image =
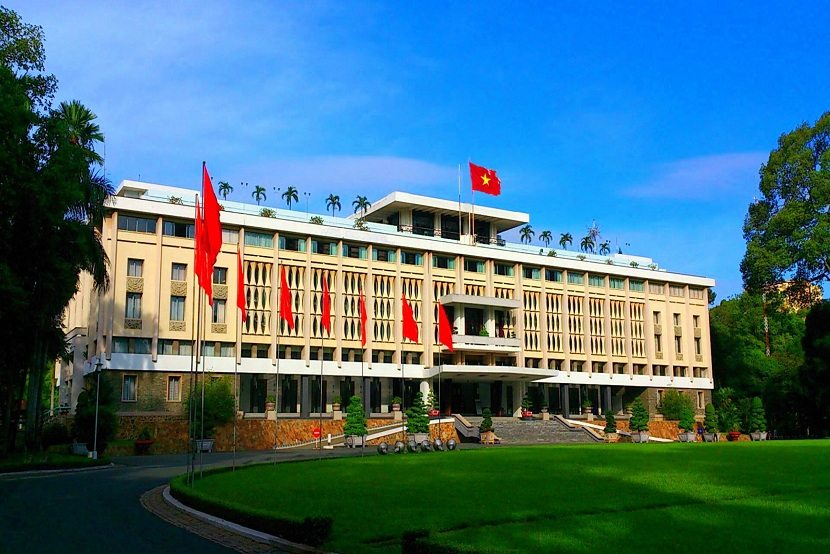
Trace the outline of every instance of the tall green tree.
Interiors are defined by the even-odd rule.
[[[563,249],[567,249],[567,245],[572,245],[573,241],[573,237],[571,233],[566,232],[566,233],[561,233],[559,243]]]
[[[807,418],[813,435],[826,436],[830,435],[830,301],[825,300],[811,308],[806,318],[805,333],[802,343],[805,357],[803,365],[800,370],[800,381],[806,394],[805,402],[808,407]]]
[[[796,283],[785,291],[789,296],[801,296],[809,292],[808,284],[820,285],[830,279],[830,112],[825,112],[813,126],[805,123],[779,138],[777,148],[771,152],[767,162],[761,166],[759,189],[761,197],[749,206],[744,225],[746,252],[740,265],[745,286],[749,291],[762,292],[772,286],[785,282]]]
[[[520,230],[520,238],[522,243],[529,244],[532,240],[535,233],[529,224],[524,226]]]
[[[333,217],[336,209],[339,212],[341,208],[341,204],[339,195],[330,194],[326,200],[326,207],[327,211],[331,210]]]
[[[266,192],[265,188],[261,186],[257,185],[252,193],[252,197],[254,198],[258,205],[260,205],[260,202],[267,199]]]
[[[371,204],[368,200],[366,196],[358,195],[351,205],[354,207],[354,213],[357,214],[359,213],[361,219],[365,217],[366,213],[371,206]]]
[[[547,230],[540,232],[538,239],[547,247],[548,247],[553,237],[551,232]]]
[[[233,192],[233,186],[226,181],[220,181],[218,184],[218,188],[219,194],[224,198],[222,199],[227,200],[227,196]]]
[[[286,190],[280,195],[286,203],[290,211],[293,202],[298,202],[298,191],[296,187],[292,186],[288,186]]]

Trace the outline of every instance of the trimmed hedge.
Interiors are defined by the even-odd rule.
[[[308,517],[301,520],[274,516],[265,511],[250,509],[241,509],[228,502],[219,499],[202,496],[195,490],[187,486],[185,475],[174,478],[170,483],[170,491],[172,496],[181,502],[193,508],[226,520],[295,542],[312,546],[318,546],[322,544],[330,537],[333,521],[330,517]],[[231,468],[221,468],[204,473],[207,475],[229,471]]]

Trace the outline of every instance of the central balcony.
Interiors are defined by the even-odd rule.
[[[519,338],[509,338],[469,335],[453,335],[453,348],[457,351],[470,351],[488,353],[501,353],[510,354],[519,352],[521,349],[521,344]]]

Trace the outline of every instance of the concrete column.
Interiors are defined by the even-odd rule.
[[[560,385],[562,406],[562,413],[565,418],[570,418],[569,393],[569,385],[567,384]]]
[[[429,395],[431,389],[429,380],[421,380],[420,384],[419,389],[423,396],[424,404],[428,403],[428,399]]]
[[[602,387],[603,391],[602,408],[602,412],[603,414],[609,411],[613,411],[612,407],[611,390],[611,386]]]
[[[371,412],[371,401],[370,396],[371,388],[370,384],[371,378],[365,377],[362,380],[362,393],[364,412],[367,418]]]
[[[310,396],[310,376],[302,376],[300,384],[301,389],[300,394],[300,416],[303,418],[308,418],[310,414],[310,407],[311,403]]]

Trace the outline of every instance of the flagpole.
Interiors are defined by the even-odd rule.
[[[462,219],[462,213],[461,178],[461,164],[458,164],[458,171],[457,175],[458,185],[458,211],[459,233],[459,241],[463,230]]]
[[[193,400],[195,381],[195,352],[192,350],[195,343],[194,335],[197,324],[197,315],[198,311],[194,305],[191,316],[191,358],[188,388],[188,443],[186,459],[187,473],[187,483],[192,486],[192,463],[194,456],[193,450],[195,435],[194,431],[193,418],[195,406]],[[193,287],[192,298],[196,299],[198,296],[197,277],[194,266]],[[196,258],[196,246],[194,243],[194,262]],[[195,196],[198,205],[198,192]]]
[[[202,374],[201,385],[201,422],[200,439],[205,440],[204,431],[204,418],[205,382],[206,378],[205,373],[205,361],[203,355],[201,359]],[[199,448],[200,479],[203,475],[203,448]],[[204,340],[205,332],[204,328],[205,322],[203,318],[201,324],[201,331],[200,348]],[[202,298],[201,302],[202,306],[205,302],[206,298]],[[212,275],[207,277],[207,278],[212,280]]]

